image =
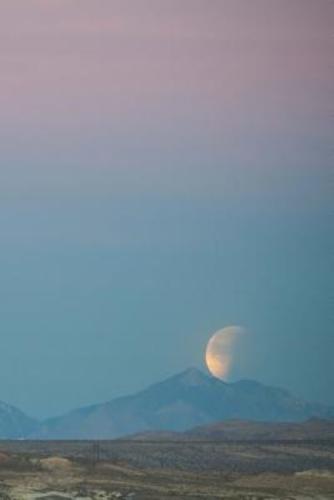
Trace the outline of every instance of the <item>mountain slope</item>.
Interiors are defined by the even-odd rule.
[[[17,439],[22,438],[28,435],[34,431],[37,426],[37,422],[33,419],[27,416],[20,410],[12,406],[2,402],[0,402],[0,439]]]
[[[110,439],[145,431],[156,430],[184,431],[191,428],[221,420],[238,419],[261,421],[301,421],[313,417],[331,418],[334,414],[334,409],[321,405],[308,403],[294,397],[284,390],[266,386],[253,381],[241,381],[229,384],[207,375],[196,369],[189,369],[134,395],[115,399],[109,402],[75,410],[63,416],[45,421],[33,436],[42,439]]]
[[[137,441],[225,441],[265,441],[325,441],[334,440],[334,420],[328,420],[317,418],[311,418],[306,421],[300,422],[269,422],[238,420],[228,420],[216,422],[193,428],[184,432],[160,431],[149,431],[136,434],[125,438]]]
[[[251,421],[231,420],[218,422],[195,428],[183,433],[184,438],[194,440],[220,440],[229,441],[240,440],[245,441],[249,440],[270,441],[283,441],[290,440],[294,441],[303,440],[325,440],[334,439],[334,420],[327,420],[316,418],[312,418],[303,422],[267,422]]]

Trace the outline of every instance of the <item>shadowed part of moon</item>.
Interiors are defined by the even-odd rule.
[[[207,345],[205,356],[206,363],[209,370],[212,375],[220,379],[224,379],[229,372],[232,365],[233,357],[233,347],[237,336],[244,331],[242,327],[238,326],[228,326],[216,332],[210,339]]]

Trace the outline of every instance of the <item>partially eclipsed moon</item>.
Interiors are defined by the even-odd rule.
[[[230,370],[233,359],[233,346],[238,335],[245,330],[239,326],[228,326],[213,334],[207,345],[205,356],[207,366],[212,375],[223,380],[226,377]]]

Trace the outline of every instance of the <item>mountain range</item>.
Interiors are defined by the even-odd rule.
[[[36,430],[38,426],[38,422],[24,414],[23,412],[16,408],[12,406],[0,401],[0,439],[18,439],[23,438],[29,435]]]
[[[319,404],[310,403],[291,395],[288,391],[249,380],[227,383],[205,374],[194,367],[182,372],[133,395],[114,399],[109,402],[76,409],[64,415],[37,423],[12,408],[12,422],[2,416],[2,409],[0,405],[0,437],[30,437],[36,439],[113,439],[129,435],[154,431],[168,431],[183,432],[196,427],[229,420],[241,420],[259,422],[301,422],[311,418],[334,419],[334,408]]]
[[[318,418],[311,418],[303,422],[266,422],[235,420],[223,421],[194,428],[182,434],[186,439],[197,440],[215,440],[233,441],[237,440],[244,441],[254,440],[259,441],[288,441],[311,440],[334,440],[334,420],[326,420]]]
[[[162,431],[147,431],[124,437],[125,440],[150,442],[155,441],[215,441],[234,442],[239,441],[243,442],[252,441],[263,442],[305,441],[334,440],[334,419],[329,419],[311,418],[302,422],[271,422],[251,421],[234,419],[216,422],[193,428],[184,432]]]

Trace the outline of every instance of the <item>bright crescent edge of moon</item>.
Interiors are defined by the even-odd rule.
[[[206,347],[205,358],[206,364],[208,369],[213,376],[222,380],[226,378],[231,368],[233,359],[233,347],[237,337],[239,334],[244,332],[244,327],[232,325],[231,326],[227,326],[215,332],[209,340]]]

